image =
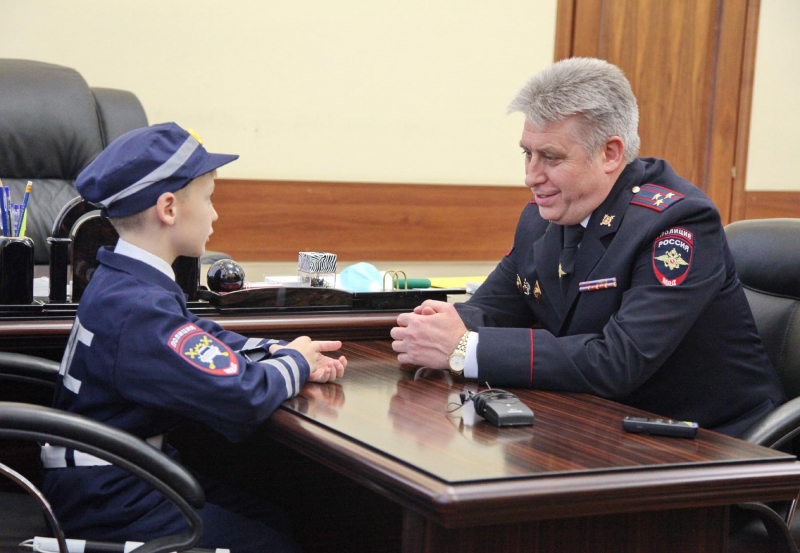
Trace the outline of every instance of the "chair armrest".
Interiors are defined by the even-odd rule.
[[[155,539],[136,549],[144,553],[165,553],[173,551],[182,551],[195,545],[202,534],[202,520],[196,510],[205,504],[204,491],[197,481],[186,469],[159,450],[131,434],[85,417],[47,407],[11,402],[0,402],[0,438],[7,438],[42,441],[80,450],[110,462],[149,483],[175,505],[187,519],[190,528],[178,534]]]
[[[740,438],[755,444],[775,449],[800,433],[800,396],[787,402],[773,411],[749,428]]]
[[[23,354],[8,352],[0,352],[0,375],[24,377],[51,383],[55,384],[60,366],[58,362],[38,357]]]
[[[203,489],[196,480],[186,469],[169,457],[143,440],[123,431],[82,416],[46,407],[12,402],[0,402],[0,437],[30,439],[74,448],[91,454],[136,473],[143,473],[141,477],[150,482],[161,491],[166,484],[195,508],[201,508],[205,502]]]

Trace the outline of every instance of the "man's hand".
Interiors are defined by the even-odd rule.
[[[341,341],[315,341],[306,336],[300,336],[285,346],[274,345],[270,346],[270,354],[274,353],[280,349],[287,348],[294,349],[302,354],[309,366],[310,374],[309,380],[316,382],[328,382],[342,377],[347,363],[344,355],[335,360],[321,354],[326,351],[335,351],[341,348]]]
[[[399,352],[398,359],[401,363],[408,363],[435,368],[448,368],[448,358],[456,348],[467,329],[453,306],[445,302],[426,300],[411,313],[402,313],[397,320],[399,326],[391,329],[391,335],[394,340],[392,346],[394,351]]]

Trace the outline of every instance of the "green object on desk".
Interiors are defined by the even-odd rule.
[[[406,280],[408,284],[407,288],[410,289],[427,288],[431,287],[431,279],[411,279],[413,278],[406,279],[402,278],[398,278],[395,282],[396,289],[406,289]]]

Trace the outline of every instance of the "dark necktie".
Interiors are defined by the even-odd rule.
[[[562,294],[566,296],[570,281],[574,273],[574,268],[577,251],[585,229],[581,224],[564,227],[563,246],[559,261],[559,279],[561,283]]]

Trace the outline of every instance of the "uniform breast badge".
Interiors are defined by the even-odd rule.
[[[522,292],[526,295],[530,295],[531,293],[531,288],[529,283],[526,278],[525,280],[524,278],[522,288]]]
[[[600,224],[600,226],[606,226],[611,227],[612,220],[616,217],[613,215],[609,215],[605,214]]]
[[[663,286],[676,286],[682,283],[688,274],[691,264],[693,249],[693,233],[683,228],[672,228],[658,235],[653,248],[653,267],[656,278]]]
[[[535,299],[538,305],[540,303],[542,294],[540,286],[538,280],[536,280],[534,284],[533,293]]]

